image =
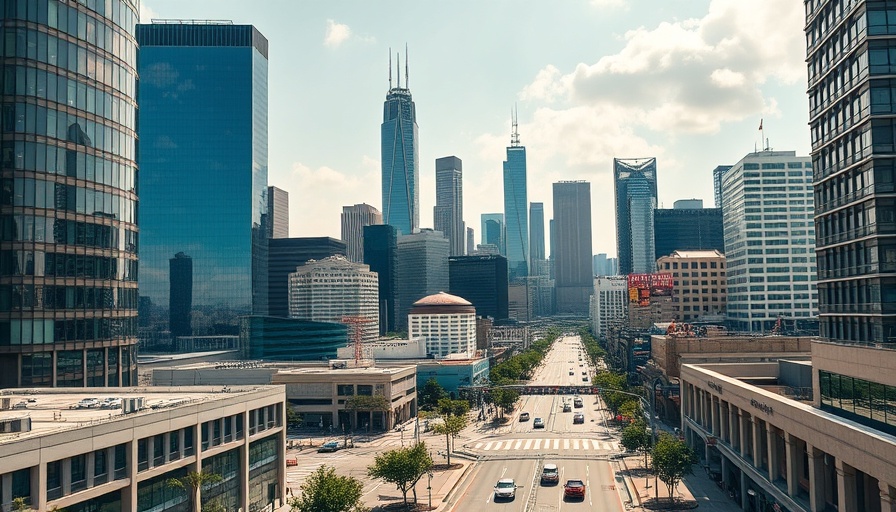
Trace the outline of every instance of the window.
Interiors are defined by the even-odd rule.
[[[354,385],[350,384],[337,384],[337,396],[350,396],[354,395]]]

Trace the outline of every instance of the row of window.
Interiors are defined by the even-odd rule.
[[[127,281],[137,282],[137,260],[133,259],[77,254],[69,254],[38,251],[0,251],[0,275],[7,276],[34,276],[79,277],[95,279]]]
[[[102,387],[107,386],[116,388],[119,384],[118,366],[119,356],[119,348],[112,347],[107,350],[87,350],[84,355],[88,369],[85,383],[73,383],[72,386]],[[53,386],[53,354],[49,352],[36,352],[28,354],[22,354],[21,377],[20,386]],[[124,371],[123,382],[131,383],[130,372],[135,369],[126,364]],[[124,358],[128,361],[135,361],[128,348],[123,348]],[[104,378],[103,368],[108,369],[106,378]],[[73,360],[72,356],[65,356],[65,360]],[[75,355],[74,360],[79,359]]]
[[[137,332],[137,320],[135,315],[131,317],[119,318],[53,319],[33,319],[29,318],[5,320],[0,320],[0,346],[52,344],[54,343],[105,340],[116,340],[135,339]]]
[[[138,302],[137,288],[42,285],[38,284],[20,284],[18,285],[0,285],[0,312],[14,311],[69,310],[136,310]]]
[[[0,206],[30,207],[54,209],[115,219],[130,223],[136,223],[137,202],[114,193],[37,179],[29,178],[0,179]]]
[[[113,226],[80,222],[69,220],[38,216],[24,215],[4,215],[0,220],[0,241],[31,241],[49,244],[61,244],[108,249],[114,249],[136,254],[138,245],[138,233],[120,226]]]
[[[896,387],[882,384],[862,379],[820,370],[819,375],[822,408],[834,413],[887,432],[891,434],[896,434]]]

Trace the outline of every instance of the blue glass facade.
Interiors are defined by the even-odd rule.
[[[655,269],[654,226],[653,211],[656,207],[657,198],[656,165],[656,158],[644,159],[614,159],[614,172],[617,238],[617,251],[620,276],[632,273],[652,273]]]
[[[345,346],[350,342],[346,325],[337,323],[319,322],[285,318],[253,316],[241,317],[240,343],[244,358],[285,361],[322,360],[336,358],[338,349]]]
[[[504,217],[503,213],[487,213],[481,215],[481,245],[490,244],[498,248],[500,254],[506,256],[505,240]]]
[[[135,146],[136,39],[137,1],[109,0],[102,2],[22,1],[0,0],[0,74],[3,83],[0,104],[0,309],[0,387],[63,387],[132,385],[136,376],[135,348],[137,325],[137,204]]]
[[[415,106],[409,89],[397,87],[389,90],[384,106],[383,121],[381,128],[382,198],[383,204],[383,223],[396,227],[400,234],[409,235],[419,226],[419,166],[418,133]]]
[[[503,162],[505,241],[506,254],[509,268],[509,277],[511,281],[528,276],[529,227],[528,218],[526,151],[525,147],[514,145],[507,148],[507,160]]]
[[[169,323],[169,260],[181,251],[192,259],[192,302],[191,329],[193,336],[238,334],[238,316],[268,313],[267,212],[267,41],[253,26],[222,24],[161,24],[137,25],[137,39],[140,44],[139,133],[140,187],[144,204],[139,217],[143,225],[141,255],[144,265],[140,283],[141,306],[149,318],[141,318],[141,336],[157,336]]]

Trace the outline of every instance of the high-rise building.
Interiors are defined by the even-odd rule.
[[[396,320],[399,331],[407,328],[407,316],[413,303],[424,297],[449,289],[448,259],[449,255],[448,241],[441,232],[430,229],[423,229],[411,234],[398,237],[398,245],[396,276],[396,286],[398,297]]]
[[[619,274],[626,275],[632,273],[652,273],[655,267],[654,228],[654,217],[653,212],[657,203],[656,158],[622,159],[614,158],[614,175],[617,239],[617,252],[619,263]]]
[[[545,265],[540,265],[535,262],[542,262],[546,260],[545,243],[545,229],[544,206],[543,202],[531,202],[529,208],[530,235],[529,237],[530,247],[529,258],[531,275],[542,275],[538,270],[545,269]]]
[[[288,192],[274,186],[269,186],[267,200],[268,202],[267,221],[269,228],[269,238],[289,238],[289,215]]]
[[[459,256],[464,254],[464,244],[465,228],[463,218],[463,194],[462,163],[461,159],[454,156],[436,158],[436,204],[434,208],[434,225],[436,230],[443,232],[449,241],[450,255]]]
[[[133,30],[138,14],[137,1],[111,0],[99,4],[52,2],[50,17],[47,2],[6,2],[0,17],[6,36],[0,68],[4,78],[2,113],[2,192],[0,220],[3,226],[0,298],[0,387],[67,387],[135,385],[136,371],[135,349],[137,333],[137,210],[135,150],[136,43]]]
[[[251,314],[268,315],[267,225],[268,112],[267,97],[268,40],[253,26],[219,22],[187,22],[179,21],[137,25],[137,40],[141,48],[138,69],[140,78],[139,153],[140,220],[141,294],[157,307],[169,304],[168,260],[180,251],[192,257],[193,285],[192,335],[238,335],[238,316]],[[150,324],[168,326],[168,310]]]
[[[460,297],[443,292],[424,297],[415,302],[409,313],[409,340],[422,340],[425,344],[427,353],[439,358],[451,355],[458,355],[468,358],[474,357],[476,350],[476,310],[470,302]]]
[[[356,317],[364,320],[358,327],[363,341],[374,341],[379,335],[378,316],[378,278],[376,273],[371,271],[368,265],[350,262],[343,256],[331,256],[321,260],[310,260],[289,274],[289,308],[290,318],[317,322],[346,323],[350,326],[350,336],[353,328],[350,322],[344,322],[345,317]]]
[[[379,225],[364,226],[364,263],[368,265],[371,271],[378,273],[379,305],[379,320],[380,334],[383,335],[397,329],[396,321],[397,294],[395,285],[397,258],[397,231],[394,226],[386,224]]]
[[[609,276],[616,275],[616,258],[608,258],[606,253],[600,253],[593,256],[592,269],[594,276]]]
[[[702,200],[680,200],[675,202],[672,209],[654,209],[654,235],[655,259],[666,256],[677,250],[715,250],[724,253],[724,245],[722,214],[721,208],[702,208]]]
[[[475,237],[474,228],[470,227],[466,227],[466,254],[470,256],[475,249]]]
[[[598,338],[605,338],[609,326],[625,322],[629,300],[629,294],[626,276],[595,276],[592,305],[592,330]]]
[[[716,167],[713,171],[714,197],[714,208],[721,208],[722,200],[722,179],[724,175],[732,166],[728,165],[721,165]]]
[[[456,256],[448,258],[449,274],[449,293],[463,297],[470,301],[476,309],[478,315],[490,317],[496,320],[508,319],[508,269],[506,257],[498,255],[479,255],[475,256]]]
[[[770,332],[782,320],[809,330],[814,324],[818,310],[818,293],[815,286],[816,273],[814,207],[810,157],[798,157],[794,151],[762,151],[747,155],[723,175],[722,208],[727,265],[727,318],[734,329],[746,332]]]
[[[289,274],[295,272],[296,268],[311,260],[322,260],[328,257],[338,255],[344,255],[346,251],[345,242],[329,237],[300,237],[295,238],[271,239],[269,245],[268,271],[269,289],[269,316],[285,318],[289,316]]]
[[[673,278],[673,295],[675,299],[672,304],[675,320],[687,322],[701,321],[723,322],[725,317],[727,292],[726,269],[726,257],[717,250],[677,250],[657,260],[657,269],[663,273],[671,273]]]
[[[399,68],[396,86],[392,86],[391,53],[389,87],[384,105],[383,122],[381,126],[382,205],[384,223],[395,226],[399,233],[405,235],[411,234],[419,225],[419,163],[418,130],[415,107],[408,84],[407,55],[405,61],[405,86],[401,88],[401,73]]]
[[[170,283],[169,302],[169,330],[172,341],[179,336],[192,336],[191,318],[192,314],[193,274],[192,259],[182,251],[169,260],[169,279]]]
[[[590,183],[582,181],[566,181],[553,184],[553,202],[556,243],[552,235],[552,244],[557,253],[554,257],[555,293],[555,305],[557,313],[577,314],[587,316],[589,307],[589,299],[593,289],[591,211]]]
[[[504,215],[501,213],[486,213],[481,215],[481,230],[480,241],[481,245],[493,245],[498,248],[500,254],[505,255],[505,242]]]
[[[503,164],[504,206],[504,244],[509,267],[509,278],[511,282],[528,276],[529,238],[526,148],[520,144],[516,120],[514,116],[511,145],[506,148],[507,157]]]
[[[365,261],[363,251],[364,247],[363,238],[363,226],[383,224],[383,215],[374,207],[365,203],[348,206],[343,206],[341,217],[341,238],[346,244],[346,256],[348,260],[356,263]]]

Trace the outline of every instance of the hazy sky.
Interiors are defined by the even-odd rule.
[[[409,45],[410,87],[416,104],[419,129],[421,227],[431,227],[435,192],[435,158],[454,154],[464,161],[464,220],[480,234],[480,213],[503,211],[502,164],[510,137],[510,111],[517,104],[521,142],[527,147],[529,202],[544,202],[546,220],[552,217],[551,182],[584,179],[592,184],[593,252],[616,254],[612,158],[657,157],[659,204],[670,209],[677,198],[703,198],[705,207],[713,206],[712,169],[721,164],[733,164],[760,144],[760,118],[772,148],[809,154],[803,3],[779,0],[529,0],[397,1],[199,0],[142,0],[141,18],[222,19],[255,26],[269,39],[269,183],[290,192],[290,236],[339,236],[341,206],[364,202],[380,208],[380,125],[388,81],[389,47],[395,52]]]

